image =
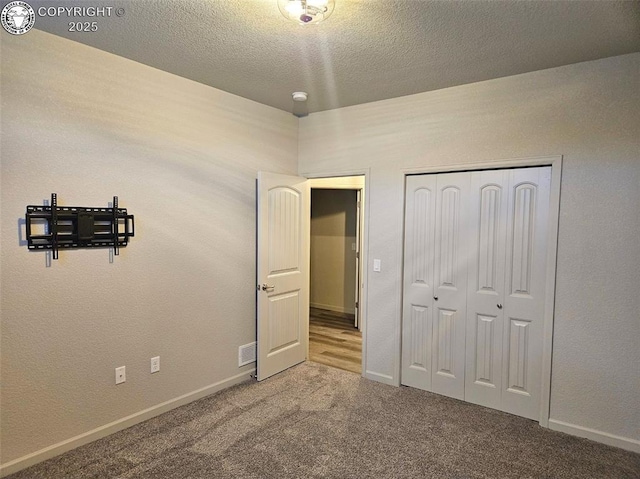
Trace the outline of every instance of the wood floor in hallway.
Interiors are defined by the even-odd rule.
[[[314,308],[310,308],[309,335],[309,357],[311,361],[360,374],[362,358],[362,336],[360,331],[354,327],[354,315]]]

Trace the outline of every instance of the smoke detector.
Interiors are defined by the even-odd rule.
[[[293,92],[292,95],[293,100],[297,102],[303,102],[307,100],[308,96],[309,95],[305,92]]]

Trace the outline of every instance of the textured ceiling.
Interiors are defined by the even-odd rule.
[[[509,1],[337,0],[334,15],[319,25],[299,26],[284,19],[279,12],[276,0],[233,0],[31,1],[31,6],[104,5],[125,8],[122,17],[96,18],[37,17],[35,27],[283,110],[302,114],[395,97],[611,56],[640,51],[640,1],[550,1],[513,0]],[[97,20],[98,32],[72,33],[67,31],[70,20]],[[295,110],[291,93],[300,90],[309,92],[308,104]]]

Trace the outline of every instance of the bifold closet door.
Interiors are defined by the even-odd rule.
[[[468,198],[470,183],[470,172],[437,174],[435,250],[433,339],[432,364],[432,392],[460,399],[464,398],[465,351],[465,335],[467,291],[468,233]]]
[[[505,269],[507,236],[508,184],[509,171],[505,170],[474,171],[471,175],[471,187],[469,209],[470,215],[476,219],[469,224],[469,235],[471,239],[469,250],[467,312],[467,344],[465,386],[465,400],[500,410],[502,387],[502,353]]]
[[[402,384],[426,390],[431,390],[431,367],[433,314],[435,239],[436,193],[436,175],[407,176],[406,181],[404,268],[404,277],[402,343],[402,362],[401,380]]]
[[[507,216],[507,247],[505,285],[502,381],[502,402],[500,410],[532,419],[540,418],[540,402],[542,363],[544,309],[546,284],[551,166],[538,168],[516,169],[509,171],[509,198]]]
[[[465,172],[447,174],[408,176],[406,184],[405,234],[405,255],[403,317],[402,383],[460,399],[464,397],[466,299],[467,277],[466,269],[467,263],[467,205],[470,180],[470,173]]]
[[[402,340],[402,384],[412,386],[534,419],[539,418],[548,221],[551,167],[526,168],[408,176],[406,182],[404,286]]]
[[[465,377],[465,400],[533,419],[539,419],[542,357],[542,333],[544,309],[548,218],[551,167],[472,172],[469,213],[475,220],[470,222],[469,231],[473,246],[470,251],[468,271],[467,336],[466,341],[467,365]]]

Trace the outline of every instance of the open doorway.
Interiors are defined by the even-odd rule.
[[[364,193],[364,177],[351,177],[351,181],[347,178],[327,178],[311,182],[310,294],[309,335],[309,360],[360,374],[362,370],[362,322],[360,302],[362,272],[360,255],[362,244],[362,201]]]

